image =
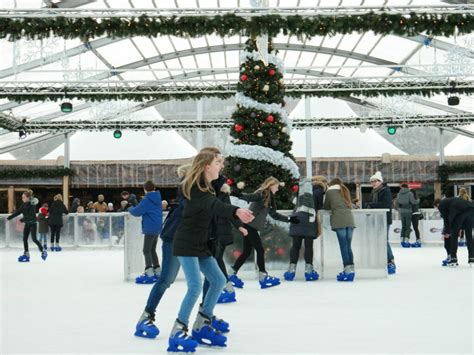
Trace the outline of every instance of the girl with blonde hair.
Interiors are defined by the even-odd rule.
[[[341,179],[336,177],[330,181],[326,194],[324,205],[324,209],[332,211],[330,219],[331,227],[336,233],[339,243],[344,268],[342,272],[337,275],[337,281],[353,281],[355,276],[354,261],[351,246],[352,237],[355,226],[354,218],[352,212],[352,203],[349,190],[343,183]]]
[[[181,184],[183,195],[186,199],[181,221],[174,236],[173,247],[173,255],[177,257],[185,274],[188,289],[181,306],[170,336],[168,351],[194,351],[198,343],[217,346],[225,346],[227,338],[212,328],[213,311],[226,280],[210,250],[208,240],[210,223],[214,215],[230,219],[238,218],[245,223],[251,222],[254,218],[250,210],[236,207],[222,202],[217,199],[211,182],[217,179],[222,166],[222,158],[218,149],[203,148],[193,160],[192,165]],[[202,284],[201,271],[210,284],[206,295],[193,327],[192,338],[187,336],[187,330],[190,314],[202,290]]]
[[[269,276],[265,268],[264,250],[260,236],[259,231],[263,230],[268,213],[273,218],[280,221],[286,222],[299,223],[298,217],[288,217],[278,213],[274,195],[278,192],[280,184],[279,180],[273,177],[268,177],[254,193],[238,195],[240,199],[251,202],[250,209],[255,215],[255,219],[250,223],[243,226],[248,231],[248,235],[244,239],[243,253],[238,258],[232,267],[234,273],[229,278],[235,287],[242,288],[244,284],[242,280],[237,275],[238,271],[251,254],[252,247],[255,249],[257,256],[257,264],[259,271],[259,281],[261,288],[266,288],[276,286],[280,284],[280,278]]]

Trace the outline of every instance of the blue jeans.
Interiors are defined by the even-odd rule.
[[[162,261],[160,277],[154,285],[150,293],[145,310],[149,313],[154,314],[159,303],[166,290],[175,280],[179,271],[180,265],[179,261],[177,257],[173,256],[173,249],[172,242],[168,241],[163,241],[162,248]]]
[[[188,289],[180,308],[178,316],[178,320],[187,325],[189,321],[190,314],[200,295],[202,290],[202,283],[201,271],[209,282],[209,288],[203,303],[202,312],[209,317],[213,317],[213,311],[222,290],[226,283],[226,279],[219,267],[215,258],[210,256],[208,257],[197,257],[179,256],[178,258],[185,275]]]
[[[39,233],[39,239],[40,243],[45,244],[47,243],[47,239],[48,233]]]
[[[351,244],[353,232],[353,227],[347,227],[345,228],[339,228],[335,229],[339,243],[342,258],[344,267],[348,265],[354,265],[353,259],[353,255],[351,247]]]
[[[386,233],[387,241],[387,263],[394,261],[394,256],[391,247],[389,243],[389,233],[390,225],[387,225],[387,235]]]

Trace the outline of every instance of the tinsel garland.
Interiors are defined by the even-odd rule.
[[[291,159],[285,156],[282,152],[276,151],[270,148],[254,145],[250,145],[242,144],[236,145],[229,143],[226,148],[226,155],[247,159],[252,159],[256,160],[265,161],[288,170],[294,179],[299,179],[300,174],[297,166],[295,162]]]
[[[260,54],[256,51],[249,51],[245,50],[241,52],[240,57],[240,62],[243,63],[249,60],[259,61],[261,58]],[[274,51],[268,55],[268,62],[275,65],[281,73],[282,74],[284,74],[284,66],[282,61],[274,54],[273,55]]]
[[[53,178],[67,176],[72,176],[74,173],[72,169],[63,167],[47,168],[18,168],[6,168],[0,170],[0,178],[3,179],[14,178],[12,179],[21,178]]]
[[[267,15],[244,18],[231,13],[217,16],[157,17],[149,17],[145,15],[138,17],[110,18],[94,18],[90,17],[76,18],[55,17],[51,18],[0,18],[0,38],[7,38],[13,42],[22,38],[39,39],[55,36],[68,39],[79,38],[83,40],[105,36],[113,38],[125,38],[138,36],[155,37],[165,36],[198,37],[214,34],[221,37],[240,35],[252,37],[267,33],[269,37],[275,37],[279,34],[296,36],[301,39],[317,36],[331,36],[337,34],[365,33],[371,31],[375,34],[387,35],[412,36],[421,33],[428,35],[450,37],[455,34],[462,35],[471,33],[474,29],[474,16],[469,13],[443,14],[419,13],[409,13],[411,15],[379,13],[370,12],[366,14],[331,17],[325,16],[311,16],[305,17],[298,15],[289,16]]]

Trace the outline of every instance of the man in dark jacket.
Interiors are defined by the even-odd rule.
[[[434,200],[434,205],[439,211],[444,222],[443,229],[443,234],[449,234],[449,240],[446,246],[448,254],[448,258],[446,261],[446,265],[454,267],[458,265],[457,254],[459,233],[463,228],[465,231],[469,257],[468,264],[474,264],[474,252],[472,238],[472,230],[474,226],[474,203],[457,197],[450,197],[452,198],[438,199]]]
[[[142,216],[142,231],[144,235],[144,241],[143,252],[145,259],[145,273],[135,279],[137,283],[151,283],[155,282],[160,272],[160,267],[158,257],[156,250],[159,235],[161,231],[162,223],[162,201],[160,192],[155,190],[155,184],[151,181],[146,181],[144,185],[145,197],[136,207],[129,208],[130,214],[134,216]]]
[[[392,223],[392,195],[389,187],[383,184],[383,178],[381,172],[377,171],[370,179],[371,184],[373,189],[372,192],[372,197],[371,202],[367,203],[366,208],[373,209],[390,209],[387,213],[387,230],[386,234],[387,242],[387,270],[389,274],[396,274],[396,267],[392,250],[388,240],[389,230]]]

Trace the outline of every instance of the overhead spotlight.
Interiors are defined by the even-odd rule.
[[[453,106],[459,105],[460,101],[460,98],[457,96],[452,96],[448,97],[448,105]]]
[[[26,130],[24,127],[20,127],[19,130],[19,139],[25,139],[27,135]]]
[[[61,111],[65,113],[69,113],[72,112],[73,108],[73,106],[71,102],[62,102],[60,108],[61,106]]]
[[[117,129],[117,131],[116,129],[113,133],[113,137],[117,139],[120,139],[122,137],[122,133],[121,131]]]
[[[397,130],[398,129],[394,126],[389,126],[387,129],[387,133],[390,135],[395,135]]]

